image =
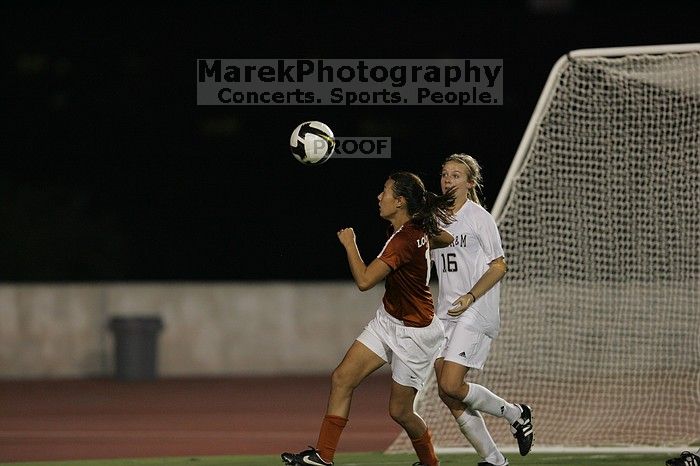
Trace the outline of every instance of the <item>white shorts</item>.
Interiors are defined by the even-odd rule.
[[[447,360],[463,366],[476,369],[481,370],[485,364],[489,354],[492,342],[492,338],[476,329],[467,323],[460,320],[446,320],[444,323],[447,342],[440,356]]]
[[[375,318],[369,322],[362,333],[356,339],[389,364],[392,369],[392,379],[399,384],[412,387],[421,390],[433,370],[434,361],[440,353],[445,340],[443,325],[436,316],[428,326],[419,328],[406,326],[399,320],[387,313],[382,304],[377,311]]]

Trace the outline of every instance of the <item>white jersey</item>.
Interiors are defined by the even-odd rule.
[[[436,309],[437,316],[443,320],[458,320],[494,339],[498,335],[500,324],[499,306],[500,296],[500,282],[495,285],[458,317],[449,316],[447,312],[458,298],[467,293],[486,271],[493,260],[504,256],[500,235],[493,217],[481,206],[469,200],[454,214],[455,222],[443,227],[455,237],[453,243],[447,247],[431,250],[431,257],[435,265],[439,282],[439,291]]]

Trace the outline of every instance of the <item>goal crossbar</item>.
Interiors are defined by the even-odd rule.
[[[633,54],[643,54],[654,55],[670,53],[677,53],[696,52],[700,51],[700,43],[688,43],[684,44],[677,44],[642,46],[583,49],[574,50],[560,57],[555,64],[549,74],[523,136],[514,156],[506,176],[502,184],[491,212],[497,222],[503,213],[504,208],[510,194],[510,189],[515,178],[522,165],[526,154],[531,144],[537,126],[541,120],[542,115],[547,106],[549,100],[553,94],[553,89],[561,71],[571,59],[586,57],[618,57]]]

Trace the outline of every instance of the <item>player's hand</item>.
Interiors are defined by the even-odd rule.
[[[337,234],[338,238],[342,245],[346,247],[346,248],[355,244],[356,237],[353,228],[344,228],[338,231]]]
[[[453,307],[448,310],[448,315],[453,317],[457,317],[461,315],[465,311],[466,311],[473,302],[473,296],[469,293],[462,296],[452,303]]]

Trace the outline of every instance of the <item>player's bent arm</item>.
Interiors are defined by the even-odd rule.
[[[507,271],[507,265],[503,257],[495,259],[489,263],[489,267],[479,280],[475,283],[473,287],[469,290],[475,300],[484,295],[503,278]]]
[[[360,291],[366,291],[372,288],[381,281],[390,273],[391,269],[386,263],[379,259],[374,259],[370,264],[366,266],[359,253],[357,247],[346,248],[349,263],[352,275],[357,286]]]
[[[504,257],[500,257],[490,262],[487,270],[467,293],[462,296],[452,303],[453,307],[448,310],[448,315],[457,317],[462,314],[475,301],[486,293],[502,279],[508,269]]]
[[[366,266],[359,252],[356,242],[355,234],[353,228],[342,228],[337,234],[340,241],[346,250],[349,264],[355,283],[361,291],[369,290],[390,273],[391,269],[388,264],[378,259],[376,259]]]
[[[452,244],[455,238],[447,231],[442,228],[438,235],[430,237],[429,242],[431,250],[432,249],[444,248]]]

